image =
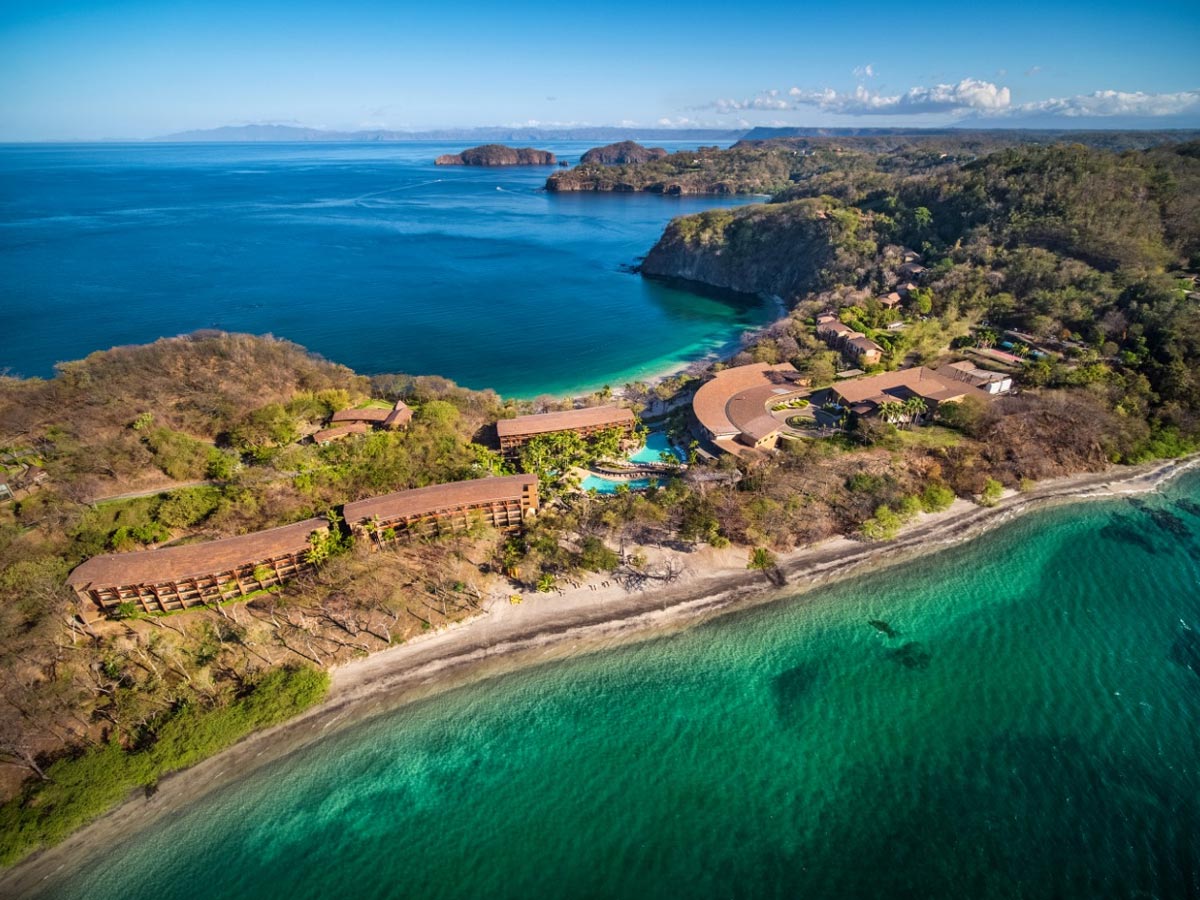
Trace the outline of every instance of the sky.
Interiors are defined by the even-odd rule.
[[[385,128],[402,130],[499,125],[551,128],[580,125],[741,128],[755,126],[940,127],[952,124],[1021,127],[1200,127],[1200,5],[1196,2],[1044,2],[1027,4],[767,2],[579,3],[422,2],[226,0],[0,0],[0,141],[146,138],[191,129],[266,123],[344,130]]]

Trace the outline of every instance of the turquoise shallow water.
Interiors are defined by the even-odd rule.
[[[710,299],[644,280],[626,269],[653,246],[670,217],[750,199],[672,198],[647,195],[552,195],[539,190],[553,169],[434,167],[433,159],[465,145],[411,144],[76,145],[0,146],[0,284],[3,288],[6,338],[0,350],[0,373],[47,376],[55,363],[118,344],[138,343],[205,328],[276,334],[365,373],[441,374],[468,386],[522,397],[616,384],[729,348],[745,329],[765,323],[775,311],[759,302]],[[551,144],[546,147],[574,162],[589,144]]]
[[[844,898],[1188,897],[1200,895],[1200,480],[1192,477],[1141,503],[1120,500],[1059,508],[1024,517],[968,545],[786,601],[727,616],[684,632],[512,674],[403,708],[329,739],[195,805],[156,834],[131,835],[96,867],[53,891],[60,898],[365,897],[777,897]]]

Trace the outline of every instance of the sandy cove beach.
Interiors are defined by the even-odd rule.
[[[837,537],[778,557],[782,586],[747,568],[747,548],[701,549],[691,552],[644,548],[651,567],[673,561],[682,569],[673,584],[630,592],[608,576],[599,576],[561,593],[523,594],[521,604],[510,603],[510,591],[495,592],[487,601],[484,614],[429,635],[335,668],[328,700],[297,718],[257,734],[192,768],[166,777],[151,798],[137,795],[59,845],[35,855],[0,876],[0,895],[19,898],[50,889],[55,877],[87,866],[124,834],[148,827],[209,793],[336,730],[414,701],[514,670],[688,628],[724,612],[799,594],[830,581],[892,565],[962,542],[1027,511],[1052,505],[1143,493],[1200,464],[1200,457],[1046,480],[1025,493],[1008,492],[996,506],[987,508],[959,499],[945,512],[921,515],[893,540],[882,544]]]

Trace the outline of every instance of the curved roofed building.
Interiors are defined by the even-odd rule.
[[[735,454],[745,453],[747,449],[774,449],[783,426],[782,422],[771,415],[768,406],[791,398],[807,390],[798,383],[799,374],[791,364],[774,365],[759,363],[722,370],[697,390],[692,402],[694,414],[705,436],[720,449]]]

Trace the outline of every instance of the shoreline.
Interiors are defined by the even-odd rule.
[[[727,362],[788,317],[788,311],[782,297],[765,295],[755,295],[765,308],[770,308],[770,318],[761,324],[749,327],[732,334],[730,339],[699,354],[693,352],[662,365],[654,363],[615,373],[601,380],[571,387],[561,392],[549,391],[526,395],[522,394],[502,395],[506,400],[531,401],[546,396],[568,399],[575,401],[585,400],[605,387],[612,389],[614,398],[625,398],[625,385],[640,383],[652,388],[675,376],[691,372],[701,375],[716,363]],[[485,390],[488,388],[467,388],[471,390]]]
[[[146,828],[256,770],[302,749],[327,734],[442,693],[514,671],[684,630],[727,613],[790,597],[863,573],[865,566],[890,567],[964,543],[1027,512],[1092,499],[1110,499],[1150,492],[1200,464],[1200,455],[1187,458],[1047,480],[1026,493],[1009,492],[993,507],[982,507],[961,499],[941,513],[923,514],[891,541],[873,544],[841,536],[777,556],[784,584],[770,583],[762,573],[746,570],[746,548],[654,551],[650,563],[673,563],[683,566],[677,582],[643,591],[628,591],[601,574],[568,591],[546,594],[523,593],[520,606],[508,603],[509,590],[493,591],[479,616],[335,668],[329,698],[296,718],[254,735],[191,768],[166,776],[150,799],[137,794],[54,847],[35,854],[0,875],[0,894],[19,898],[52,888],[54,879],[77,871],[101,857],[109,846],[130,833]]]

